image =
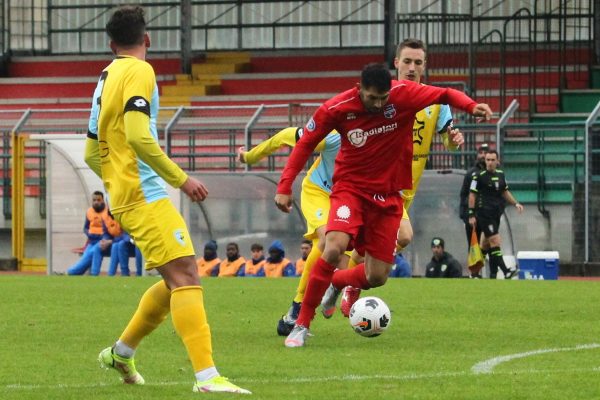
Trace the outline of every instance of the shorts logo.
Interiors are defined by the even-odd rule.
[[[396,113],[396,111],[393,104],[389,104],[384,107],[384,117],[390,119],[395,117]]]
[[[145,100],[140,98],[134,101],[134,105],[139,108],[144,108],[147,104]]]
[[[173,231],[173,234],[175,238],[180,245],[185,246],[185,237],[182,229],[177,229]]]
[[[306,129],[311,132],[316,128],[316,123],[312,117],[308,122],[306,126]]]
[[[338,208],[336,212],[336,216],[339,218],[335,220],[343,220],[345,223],[350,218],[351,214],[350,208],[345,205],[343,205]]]
[[[488,226],[490,232],[494,232],[494,225],[491,224],[489,225]]]
[[[322,208],[320,208],[316,210],[315,214],[316,218],[320,220],[323,216],[323,212]]]

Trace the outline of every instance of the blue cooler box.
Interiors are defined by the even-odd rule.
[[[558,280],[559,260],[559,253],[556,251],[519,251],[517,254],[517,258],[519,269],[519,279],[550,280]]]

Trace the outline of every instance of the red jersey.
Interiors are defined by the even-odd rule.
[[[434,104],[448,104],[471,113],[476,105],[474,101],[463,93],[453,89],[421,85],[415,82],[403,80],[399,81],[393,80],[388,101],[380,112],[368,112],[361,101],[358,88],[354,88],[337,95],[320,106],[306,126],[303,135],[294,147],[280,178],[277,193],[290,194],[293,181],[303,167],[316,146],[330,131],[337,130],[340,134],[342,144],[336,159],[333,177],[333,183],[343,182],[364,192],[383,195],[412,188],[412,158],[413,154],[412,129],[416,113],[427,106]]]

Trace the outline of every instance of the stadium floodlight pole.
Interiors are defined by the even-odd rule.
[[[600,113],[600,100],[586,120],[585,124],[584,143],[585,152],[584,185],[584,194],[585,210],[584,214],[585,218],[585,223],[584,231],[585,237],[584,262],[585,264],[589,263],[589,246],[590,242],[589,223],[589,201],[590,193],[589,182],[591,178],[591,173],[590,169],[591,159],[590,141],[589,138],[591,134],[592,126]]]
[[[501,134],[502,130],[508,122],[508,121],[514,114],[519,107],[519,102],[515,99],[513,99],[509,106],[502,115],[498,121],[496,125],[496,149],[499,155],[501,153]]]

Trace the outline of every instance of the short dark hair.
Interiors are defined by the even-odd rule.
[[[488,149],[486,152],[486,154],[495,154],[499,159],[499,154],[498,154],[497,150],[493,149]]]
[[[302,242],[302,244],[307,244],[311,246],[312,248],[312,241],[307,239],[303,239]]]
[[[263,249],[264,249],[262,245],[257,243],[255,243],[251,245],[251,251],[263,251]]]
[[[386,92],[390,90],[391,86],[392,77],[388,68],[384,64],[380,63],[368,63],[363,69],[361,75],[361,86],[366,89],[367,88],[374,88],[380,92]]]
[[[412,38],[408,38],[404,40],[397,46],[397,50],[396,55],[398,56],[402,50],[402,49],[407,47],[413,49],[422,49],[426,54],[426,48],[424,43],[420,39]]]
[[[116,9],[106,25],[106,31],[111,40],[118,46],[126,47],[131,47],[142,44],[144,40],[144,35],[146,31],[146,24],[144,16],[144,9],[140,6],[123,6]]]
[[[92,195],[95,196],[99,196],[103,198],[104,198],[104,193],[100,191],[94,191]]]

